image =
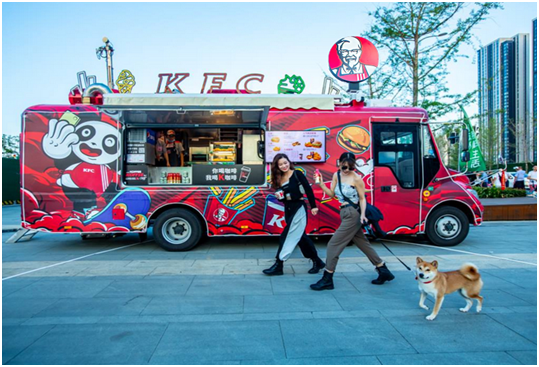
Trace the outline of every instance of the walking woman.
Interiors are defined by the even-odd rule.
[[[341,223],[329,242],[327,248],[326,269],[322,278],[317,283],[309,286],[314,290],[334,289],[333,276],[340,255],[351,240],[367,257],[374,266],[379,275],[377,279],[372,280],[372,284],[380,285],[395,278],[373,248],[363,233],[362,224],[367,222],[365,215],[366,208],[365,187],[362,179],[355,171],[355,156],[351,153],[344,153],[340,156],[339,163],[339,169],[333,176],[331,188],[327,188],[320,173],[320,186],[325,193],[331,197],[337,197],[341,205],[340,210]],[[350,204],[345,198],[346,196],[354,205]],[[361,213],[357,212],[358,202]],[[339,186],[339,177],[341,182]]]
[[[309,201],[312,215],[317,215],[318,211],[312,189],[303,173],[299,170],[295,170],[293,165],[285,154],[277,154],[274,159],[271,166],[271,183],[273,188],[276,189],[276,196],[280,201],[284,202],[285,208],[285,217],[286,225],[280,237],[279,246],[276,257],[276,262],[269,269],[263,270],[263,273],[270,276],[277,275],[283,275],[283,264],[289,257],[298,244],[305,258],[310,258],[313,262],[313,266],[308,272],[312,274],[318,273],[326,265],[319,257],[312,241],[305,233],[307,222],[307,218],[306,205],[303,199],[305,193]]]

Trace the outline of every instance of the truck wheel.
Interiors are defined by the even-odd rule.
[[[428,219],[426,235],[432,244],[439,246],[455,246],[462,242],[468,234],[469,230],[469,222],[467,216],[459,209],[452,207],[441,207],[433,212]]]
[[[184,209],[170,209],[158,216],[154,224],[154,237],[157,243],[163,248],[168,251],[188,251],[197,245],[201,237],[202,229],[199,220],[190,212]]]

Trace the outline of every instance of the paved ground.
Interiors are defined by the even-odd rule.
[[[417,307],[419,295],[414,278],[379,244],[374,244],[397,278],[384,286],[370,285],[375,274],[365,258],[356,248],[348,247],[341,257],[333,291],[313,292],[308,287],[321,276],[307,274],[310,265],[297,250],[287,263],[285,276],[267,277],[259,272],[271,264],[277,242],[275,238],[245,238],[211,239],[188,253],[172,253],[161,250],[152,240],[139,244],[136,234],[109,240],[81,240],[78,236],[39,234],[30,242],[14,244],[4,243],[14,233],[2,233],[3,364],[537,364],[537,222],[491,222],[472,229],[465,243],[453,248],[433,248],[425,242],[408,243],[386,242],[406,262],[413,265],[416,256],[439,261],[442,270],[452,270],[469,260],[479,266],[483,277],[485,302],[483,312],[463,314],[457,310],[465,304],[457,294],[448,295],[438,318],[430,323],[424,317],[429,313]],[[326,236],[315,241],[321,255],[325,256]],[[3,225],[11,222],[10,211],[3,210]]]

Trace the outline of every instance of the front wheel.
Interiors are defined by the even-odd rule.
[[[435,210],[428,218],[426,235],[432,243],[438,246],[455,246],[462,242],[468,234],[469,230],[469,222],[467,216],[460,210],[454,207],[442,207]]]
[[[153,231],[156,242],[163,248],[168,251],[188,251],[197,245],[201,237],[202,231],[200,222],[194,214],[184,209],[170,209],[160,215],[155,221]]]

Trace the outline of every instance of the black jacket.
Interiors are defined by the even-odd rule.
[[[311,208],[317,208],[316,202],[312,188],[309,183],[305,176],[302,172],[298,170],[294,170],[294,172],[290,178],[288,184],[283,187],[285,198],[282,202],[299,201],[303,201],[304,194],[300,191],[300,186],[302,186],[308,199]],[[291,200],[286,200],[286,195],[290,193]]]

